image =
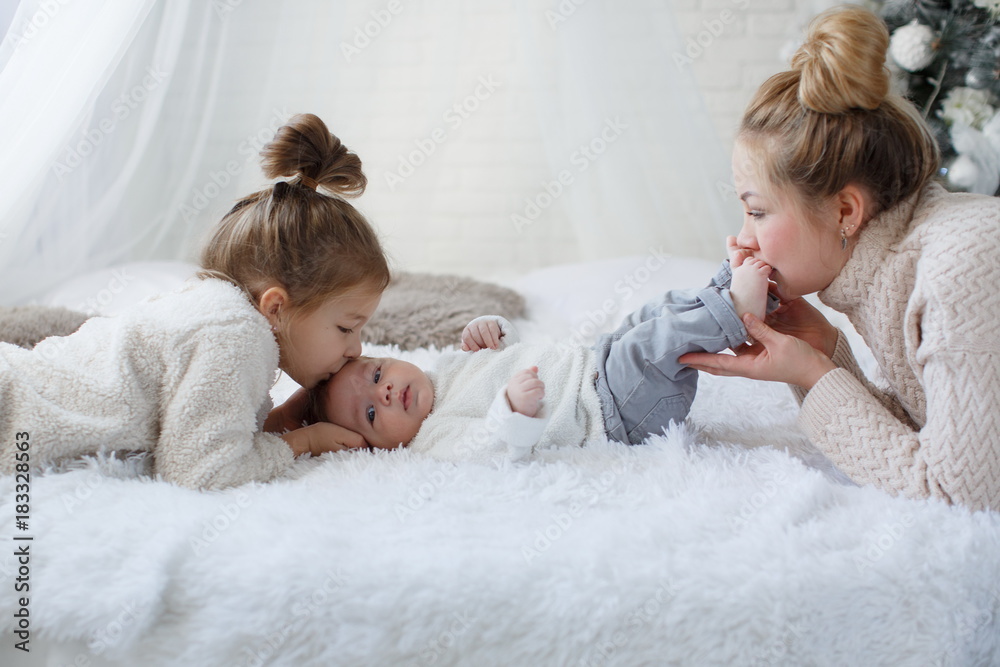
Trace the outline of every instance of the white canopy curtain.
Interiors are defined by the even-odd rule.
[[[51,166],[58,160],[77,126],[84,122],[153,3],[133,3],[113,9],[111,1],[93,3],[89,6],[42,2],[21,2],[0,49],[0,176],[4,185],[0,190],[0,261],[3,281],[17,296],[31,291],[31,284],[43,276],[63,252],[51,253],[54,245],[47,242],[53,235],[76,236],[75,247],[79,248],[80,231],[42,219],[33,212],[36,203],[55,198],[52,189],[42,192]]]
[[[385,0],[347,1],[191,0],[22,0],[0,49],[0,269],[4,304],[31,302],[56,284],[86,271],[142,259],[195,260],[205,234],[239,197],[264,185],[256,151],[293,112],[316,112],[362,159],[371,184],[357,204],[380,230],[396,268],[500,277],[550,264],[657,251],[718,259],[739,215],[720,197],[717,183],[729,181],[728,159],[709,122],[689,68],[676,66],[672,54],[683,52],[668,2],[654,0],[632,10],[609,0],[469,3],[452,0]]]
[[[526,71],[537,100],[536,109],[552,171],[567,169],[574,178],[574,189],[565,201],[584,259],[639,252],[648,246],[661,246],[669,253],[721,258],[722,238],[728,233],[725,221],[736,217],[725,207],[719,184],[729,182],[729,161],[717,139],[688,65],[677,66],[674,55],[684,53],[671,13],[665,6],[650,12],[651,5],[629,8],[627,4],[562,2],[542,12],[535,1],[518,0],[519,30],[527,50]],[[591,152],[572,162],[569,158],[590,142]],[[598,154],[604,139],[613,138],[603,153]]]

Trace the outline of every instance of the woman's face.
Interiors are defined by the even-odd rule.
[[[733,151],[733,171],[737,197],[741,199],[744,210],[743,225],[737,237],[737,243],[773,268],[770,278],[775,284],[778,297],[784,302],[825,289],[834,279],[846,263],[849,253],[841,249],[838,208],[833,201],[822,210],[811,211],[812,220],[804,220],[788,198],[764,181],[751,149],[738,140]]]

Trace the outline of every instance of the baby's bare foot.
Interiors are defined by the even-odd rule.
[[[769,278],[772,268],[760,259],[749,257],[738,266],[732,269],[732,281],[730,291],[732,299],[738,315],[742,320],[743,314],[750,313],[761,319],[765,318]]]
[[[747,249],[741,248],[737,243],[736,236],[729,236],[727,239],[727,254],[729,258],[731,268],[735,268],[741,266],[746,259],[752,257],[752,251]]]

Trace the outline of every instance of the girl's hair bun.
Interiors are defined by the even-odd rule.
[[[330,132],[324,122],[314,114],[297,114],[278,130],[273,140],[264,146],[261,152],[264,173],[268,178],[299,177],[299,183],[312,189],[317,184],[343,197],[350,197],[362,194],[367,186],[367,177],[363,174],[360,157],[348,150],[337,137]]]
[[[805,108],[821,113],[840,114],[852,109],[874,110],[879,107],[888,94],[890,85],[889,72],[885,65],[890,33],[883,21],[872,12],[859,6],[848,5],[821,13],[810,23],[805,40],[791,60],[792,70],[800,72],[799,101]]]

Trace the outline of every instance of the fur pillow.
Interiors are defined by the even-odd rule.
[[[524,297],[510,289],[465,277],[401,272],[395,274],[391,283],[384,293],[379,307],[372,319],[361,332],[365,342],[380,344],[396,344],[403,350],[432,346],[440,348],[453,344],[459,344],[461,332],[469,321],[481,315],[495,314],[510,319],[522,317],[525,311]],[[62,308],[39,306],[0,307],[0,341],[30,348],[45,337],[67,335],[76,331],[89,315]]]
[[[525,316],[525,302],[523,296],[511,289],[461,276],[398,272],[383,294],[379,307],[373,317],[361,332],[364,341],[377,344],[397,344],[402,351],[431,346],[442,348],[449,345],[459,345],[462,332],[471,319],[483,315],[500,315],[510,320]]]

